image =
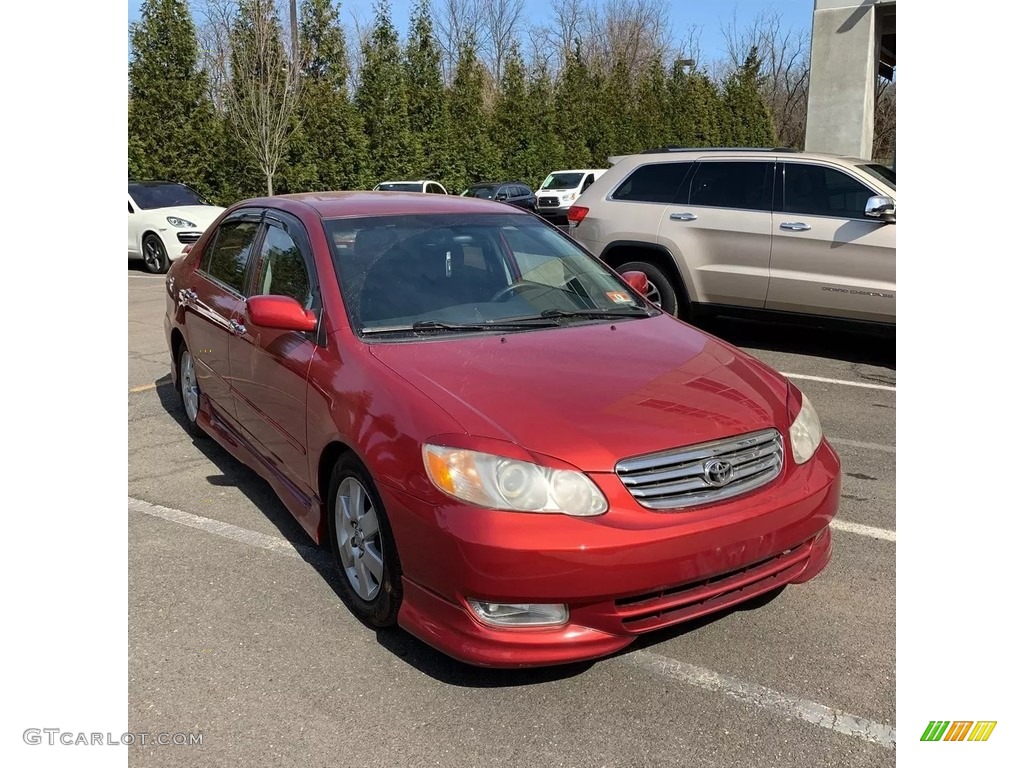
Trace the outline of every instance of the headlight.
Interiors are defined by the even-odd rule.
[[[177,228],[196,228],[197,225],[187,220],[178,217],[168,216],[166,219],[168,223]]]
[[[423,446],[423,458],[428,477],[435,486],[447,495],[488,508],[515,511],[568,514],[574,516],[591,516],[603,514],[608,508],[607,501],[593,482],[584,474],[576,471],[551,469],[531,463],[474,451],[427,444]]]
[[[794,459],[798,465],[808,461],[814,454],[822,440],[822,432],[818,416],[809,398],[803,393],[801,409],[799,413],[789,429]]]
[[[570,193],[563,195],[562,199],[566,201],[570,201],[575,200],[576,196],[577,197],[576,193]]]

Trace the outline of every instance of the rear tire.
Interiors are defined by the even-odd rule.
[[[396,625],[402,598],[401,571],[397,550],[381,497],[366,468],[352,454],[339,458],[332,471],[327,506],[330,542],[340,577],[343,601],[358,618],[375,629],[392,627]]]
[[[633,261],[621,265],[616,269],[620,273],[631,271],[637,271],[645,274],[650,285],[646,298],[664,311],[677,317],[683,317],[686,312],[680,312],[681,308],[685,310],[686,304],[678,294],[670,278],[660,267],[645,261]]]
[[[178,351],[177,370],[178,393],[185,417],[185,430],[194,440],[208,437],[198,423],[198,418],[201,396],[196,373],[194,360],[186,344],[182,343]]]

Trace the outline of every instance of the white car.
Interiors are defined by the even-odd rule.
[[[606,169],[576,169],[551,172],[536,192],[537,202],[536,212],[542,216],[558,220],[566,219],[569,208],[581,194],[585,191],[604,173]]]
[[[190,188],[180,183],[157,181],[129,181],[128,186],[128,258],[143,259],[146,271],[153,273],[165,273],[173,260],[182,257],[185,246],[197,242],[205,230],[225,209],[211,204]]]
[[[449,194],[445,188],[438,182],[430,180],[418,180],[414,181],[388,181],[379,183],[374,187],[373,191],[383,191],[414,192],[434,194]]]

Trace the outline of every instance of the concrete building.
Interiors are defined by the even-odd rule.
[[[815,0],[811,38],[811,57],[805,149],[809,151],[829,152],[871,159],[874,134],[874,113],[877,76],[894,79],[896,36],[896,0]]]

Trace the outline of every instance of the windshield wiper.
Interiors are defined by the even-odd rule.
[[[362,329],[362,334],[373,334],[414,331],[478,331],[501,330],[516,330],[526,327],[551,327],[552,323],[545,318],[537,317],[515,318],[505,321],[487,321],[475,323],[454,323],[436,320],[429,320],[417,321],[408,325],[398,325],[366,328]]]
[[[657,312],[638,307],[624,307],[611,309],[592,309],[566,310],[554,308],[542,311],[540,315],[543,318],[573,318],[577,317],[592,318],[648,317],[656,316]]]

